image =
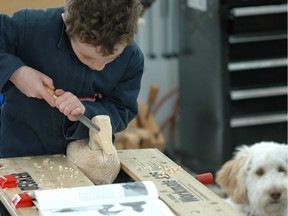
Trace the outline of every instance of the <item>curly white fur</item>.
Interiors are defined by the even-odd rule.
[[[244,145],[237,148],[233,159],[226,162],[216,174],[216,183],[228,194],[227,202],[243,213],[248,216],[287,216],[287,190],[288,180],[287,176],[288,152],[288,148],[287,144],[281,144],[273,142],[261,142],[250,146]]]

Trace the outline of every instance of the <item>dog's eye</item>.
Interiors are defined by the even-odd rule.
[[[278,172],[285,173],[286,173],[286,169],[282,166],[279,166],[278,168]]]
[[[263,168],[259,168],[256,172],[257,175],[260,176],[264,175],[264,171]]]

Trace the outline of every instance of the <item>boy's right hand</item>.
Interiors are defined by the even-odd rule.
[[[28,97],[32,97],[40,99],[44,99],[50,106],[55,107],[55,101],[53,97],[47,92],[46,87],[49,87],[50,89],[54,89],[53,81],[51,78],[44,74],[30,67],[26,66],[22,66],[15,71],[10,78],[10,81],[24,94]]]

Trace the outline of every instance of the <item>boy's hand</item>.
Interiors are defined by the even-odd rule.
[[[53,80],[49,77],[39,71],[27,66],[22,66],[14,72],[10,78],[10,81],[24,94],[29,97],[35,97],[33,98],[43,99],[48,102],[50,106],[54,107],[56,106],[62,113],[68,117],[70,121],[77,121],[77,119],[73,116],[81,113],[84,114],[85,112],[85,108],[81,102],[76,96],[69,92],[66,92],[60,89],[56,90],[55,93],[57,95],[57,99],[54,99],[51,95],[47,90],[47,88],[54,90]]]
[[[66,116],[67,116],[70,121],[78,121],[75,117],[75,115],[80,114],[84,114],[85,112],[85,108],[84,106],[79,99],[75,95],[70,92],[65,92],[65,91],[61,89],[57,89],[56,91],[55,89],[55,94],[57,97],[55,100],[55,104],[58,109]]]
[[[10,81],[24,94],[29,97],[35,97],[33,98],[43,99],[48,102],[50,106],[55,107],[55,101],[53,97],[48,93],[45,86],[47,86],[52,89],[54,89],[53,80],[49,77],[42,73],[30,67],[26,66],[22,66],[15,71],[10,78]]]

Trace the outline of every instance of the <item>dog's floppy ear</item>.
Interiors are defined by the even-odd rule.
[[[249,153],[250,147],[249,147],[245,145],[237,149],[237,151],[233,159],[230,160],[226,162],[216,174],[216,182],[228,195],[235,203],[245,203],[247,199],[245,183]]]

